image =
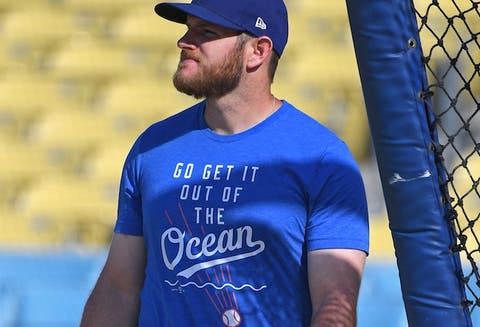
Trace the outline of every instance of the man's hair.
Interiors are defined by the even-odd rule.
[[[275,74],[278,66],[279,60],[279,55],[274,51],[272,51],[272,55],[269,63],[268,72],[269,77],[271,85],[273,83]],[[237,41],[237,45],[238,49],[243,49],[244,46],[247,41],[251,39],[257,37],[245,32],[241,34],[240,34]]]
[[[278,66],[279,60],[279,55],[275,52],[273,52],[269,63],[269,67],[268,72],[271,84],[273,83],[275,74]]]

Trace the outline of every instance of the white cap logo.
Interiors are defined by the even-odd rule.
[[[267,29],[267,26],[261,17],[258,17],[256,21],[255,27],[259,28],[263,30]]]

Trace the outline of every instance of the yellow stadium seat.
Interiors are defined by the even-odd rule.
[[[20,201],[18,207],[20,211],[25,213],[32,217],[40,215],[50,216],[55,219],[75,219],[96,220],[111,223],[115,217],[116,205],[117,199],[92,182],[77,178],[73,178],[66,176],[50,176],[31,186],[31,189],[25,192]]]
[[[17,45],[4,41],[0,39],[0,74],[7,73],[10,71],[18,72],[31,71],[35,67],[37,67],[43,52],[39,51],[35,48],[29,46],[21,45]]]
[[[109,144],[105,144],[104,146],[88,156],[84,162],[84,173],[86,178],[96,181],[97,183],[105,185],[114,184],[115,192],[118,190],[118,184],[120,180],[123,165],[129,151],[135,140],[133,139],[130,141],[121,142],[116,142]]]
[[[180,50],[177,46],[177,41],[186,31],[185,26],[180,24],[173,24],[161,18],[153,12],[153,6],[138,6],[132,10],[123,12],[122,14],[115,17],[109,22],[107,31],[108,41],[112,43],[112,46],[123,48],[131,61],[137,63],[133,76],[137,76],[140,74],[150,75],[171,74],[179,62]]]
[[[0,137],[0,142],[0,204],[13,204],[16,200],[21,191],[27,187],[39,177],[47,175],[52,172],[58,174],[59,170],[54,170],[54,166],[51,166],[43,152],[37,148],[11,138]]]
[[[37,148],[32,146],[28,143],[16,141],[12,139],[1,138],[0,141],[2,144],[0,148],[0,179],[6,180],[7,179],[20,177],[31,178],[43,175],[49,172],[49,162],[42,152]]]
[[[12,136],[28,139],[31,128],[42,116],[46,112],[58,110],[78,110],[81,108],[85,108],[91,96],[92,86],[71,84],[69,81],[60,81],[37,74],[23,72],[11,73],[0,76],[0,126],[5,128],[0,130],[0,134],[7,133]]]
[[[328,117],[326,107],[326,102],[325,91],[322,86],[317,84],[297,82],[293,83],[290,82],[286,79],[277,78],[276,82],[272,85],[272,92],[278,97],[286,100],[313,118],[320,122],[325,123]]]
[[[73,15],[63,10],[56,10],[52,9],[46,10],[39,10],[25,9],[8,12],[3,19],[2,26],[0,30],[0,38],[5,42],[11,42],[33,44],[37,46],[53,46],[56,42],[68,39],[73,34],[78,31],[80,26]]]
[[[131,54],[143,59],[140,70],[156,75],[166,74],[170,75],[178,64],[180,52],[176,44],[177,40],[185,33],[185,27],[180,24],[172,24],[158,17],[148,5],[129,12],[126,12],[114,20],[109,25],[109,32],[110,40],[116,45],[122,46]]]
[[[4,138],[17,139],[22,140],[20,139],[28,138],[28,133],[35,122],[41,115],[43,111],[39,108],[35,108],[33,107],[25,110],[13,107],[3,106],[0,103],[0,139]]]
[[[8,73],[0,76],[0,107],[7,108],[13,108],[19,110],[31,110],[36,108],[47,109],[53,109],[65,107],[73,108],[77,104],[84,99],[85,95],[84,90],[74,88],[64,82],[38,73],[28,72],[17,72]]]
[[[360,89],[345,89],[336,96],[331,104],[328,114],[331,119],[336,121],[334,129],[346,143],[359,163],[370,155],[371,145],[371,139],[367,116],[362,93]]]
[[[159,50],[165,53],[172,52],[177,53],[176,41],[184,34],[186,30],[185,26],[178,24],[173,24],[162,19],[154,13],[153,8],[149,6],[138,7],[138,10],[127,11],[111,23],[111,36],[114,41],[131,46],[155,47]]]
[[[79,39],[63,46],[50,56],[46,61],[45,67],[50,74],[57,78],[68,79],[83,79],[93,81],[101,82],[132,75],[139,75],[151,73],[147,65],[149,58],[145,57],[144,53],[139,53],[117,46],[96,40],[85,40]]]
[[[351,36],[345,2],[337,1],[321,1],[302,0],[298,1],[292,1],[287,3],[289,9],[290,31],[289,44],[287,47],[287,51],[298,47],[303,50],[306,45],[318,44],[322,45],[329,44],[346,44],[351,43]]]
[[[9,10],[27,9],[32,10],[51,8],[57,7],[59,4],[59,0],[44,0],[26,1],[4,0],[0,0],[0,9],[8,11]]]
[[[53,226],[41,221],[32,220],[27,218],[14,209],[0,206],[0,224],[2,227],[0,230],[0,246],[7,247],[17,247],[48,246],[61,243],[63,236],[60,232],[60,226]]]
[[[177,91],[174,87],[170,78],[141,78],[121,80],[114,84],[106,90],[102,100],[99,105],[98,110],[117,122],[123,119],[129,120],[135,122],[132,126],[136,135],[152,123],[184,109],[199,101]]]
[[[116,215],[116,199],[96,185],[81,179],[59,176],[46,178],[31,187],[28,191],[24,192],[17,202],[16,209],[23,216],[33,221],[38,221],[50,226],[57,226],[63,234],[63,242],[87,242],[99,243],[108,241]]]
[[[336,19],[347,19],[347,10],[345,2],[337,1],[324,1],[302,0],[290,0],[286,5],[295,5],[297,9],[305,15],[320,17],[332,17]]]
[[[75,10],[88,11],[98,12],[104,14],[116,13],[128,10],[134,6],[139,4],[137,0],[80,0],[64,0],[63,4],[66,8]]]
[[[134,140],[129,141],[131,142],[117,142],[110,144],[106,144],[105,146],[89,156],[83,161],[82,172],[82,177],[86,181],[90,181],[111,199],[117,199],[122,171],[123,165],[129,150]]]
[[[386,212],[377,216],[371,217],[370,222],[370,250],[371,258],[379,260],[394,259],[395,257],[395,251],[392,237],[391,232],[389,228],[388,222],[388,218]]]
[[[58,110],[48,113],[31,128],[28,140],[30,144],[46,154],[48,162],[53,165],[66,171],[74,173],[78,171],[80,163],[83,157],[105,142],[118,137],[113,132],[110,121],[104,119],[100,119],[95,113],[85,111],[65,110]]]
[[[342,47],[315,45],[309,46],[309,51],[299,54],[291,61],[284,63],[288,68],[289,74],[294,81],[303,81],[322,82],[326,85],[344,84],[360,86],[360,80],[355,56],[353,46],[346,47]]]
[[[111,122],[104,119],[100,119],[96,113],[88,111],[70,110],[53,110],[45,114],[42,120],[37,125],[32,132],[32,141],[36,143],[43,143],[47,144],[64,143],[78,144],[102,142],[108,140],[112,135]]]

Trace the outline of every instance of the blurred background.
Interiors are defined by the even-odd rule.
[[[151,124],[196,102],[192,99],[177,92],[171,84],[171,77],[178,61],[179,52],[175,42],[184,32],[184,26],[164,21],[153,13],[154,0],[0,0],[0,327],[77,326],[86,300],[104,263],[115,219],[119,178],[124,159],[135,138]],[[374,159],[345,5],[343,1],[288,0],[291,32],[288,45],[281,60],[273,87],[276,96],[286,99],[335,131],[350,147],[361,167],[367,189],[371,219],[371,249],[362,286],[359,307],[359,326],[407,326],[376,163]]]

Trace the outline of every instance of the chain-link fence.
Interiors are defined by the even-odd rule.
[[[431,98],[429,109],[433,114],[430,129],[438,135],[438,142],[432,143],[432,148],[435,152],[439,163],[443,167],[444,175],[441,181],[444,201],[450,208],[446,218],[449,220],[457,238],[457,243],[451,245],[451,250],[460,253],[464,273],[459,275],[465,286],[468,295],[463,304],[473,313],[480,305],[480,274],[478,266],[480,260],[480,108],[480,1],[466,0],[415,0],[415,11],[417,16],[424,55],[423,59],[429,76],[429,87],[420,95],[426,98]]]

